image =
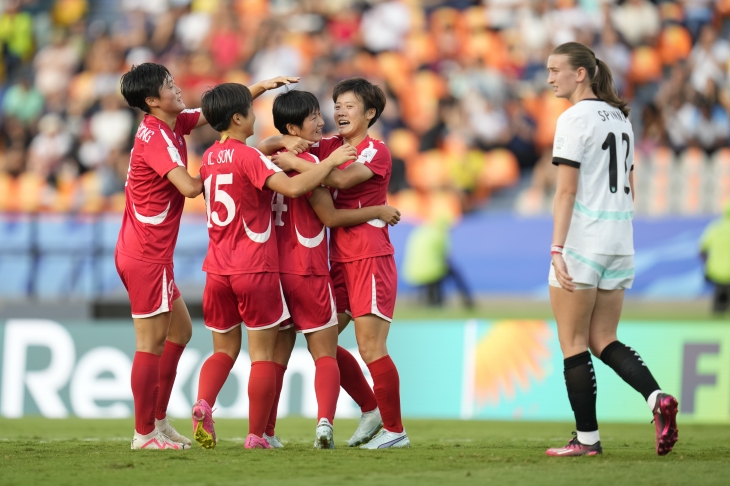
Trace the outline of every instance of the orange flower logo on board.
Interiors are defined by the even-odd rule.
[[[552,337],[552,331],[545,320],[502,320],[495,323],[476,345],[475,351],[474,398],[479,407],[499,404],[501,394],[509,400],[514,399],[517,390],[528,391],[531,385],[531,380],[542,381],[546,377],[545,364],[551,357],[549,342]]]

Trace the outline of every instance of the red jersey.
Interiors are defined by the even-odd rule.
[[[335,209],[357,209],[363,207],[383,205],[387,203],[387,190],[392,168],[391,155],[384,143],[368,136],[356,147],[358,158],[338,167],[343,170],[353,163],[363,163],[375,174],[372,178],[345,190],[337,190],[333,192]],[[350,227],[335,228],[331,229],[330,244],[330,261],[335,262],[350,262],[378,256],[394,255],[394,249],[389,239],[388,224],[381,220],[375,219],[366,223]],[[321,159],[325,159],[335,150],[343,144],[343,137],[337,136],[325,138],[311,147],[311,151]]]
[[[329,275],[326,235],[326,229],[309,203],[310,192],[306,196],[298,198],[289,198],[277,193],[273,207],[279,254],[279,272],[288,274],[305,275]],[[316,164],[319,160],[315,155],[305,152],[297,156],[303,159]],[[287,174],[291,177],[298,175],[293,171]]]
[[[187,149],[184,137],[194,129],[200,117],[200,109],[183,111],[177,118],[174,131],[168,125],[152,115],[147,114],[139,126],[135,138],[130,160],[125,190],[126,200],[125,210],[116,248],[118,252],[131,258],[147,262],[165,264],[172,263],[185,198],[173,184],[165,177],[167,173],[177,167],[187,168]]]
[[[276,236],[272,231],[272,205],[276,193],[264,186],[267,178],[281,170],[259,151],[236,139],[228,139],[222,143],[217,142],[205,152],[202,159],[201,176],[203,180],[208,221],[209,244],[202,271],[220,275],[229,275],[279,271]]]

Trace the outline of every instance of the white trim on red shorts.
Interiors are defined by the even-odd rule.
[[[330,319],[327,323],[322,326],[316,328],[299,331],[296,332],[299,333],[306,334],[323,330],[333,326],[338,325],[338,314],[331,287],[329,283],[327,283],[328,289],[330,296],[330,301],[331,305],[332,315]]]
[[[224,330],[217,329],[209,326],[205,325],[206,328],[214,332],[222,334],[224,333],[228,333],[230,331],[243,324],[243,322],[240,322]]]
[[[392,317],[389,318],[380,312],[377,306],[376,280],[374,274],[372,274],[372,292],[371,309],[371,313],[389,322],[392,322]]]
[[[166,270],[167,269],[163,268],[162,291],[162,302],[160,307],[156,310],[151,313],[147,314],[136,314],[132,313],[132,318],[147,318],[155,316],[165,312],[170,312],[168,301],[168,293],[166,275]]]
[[[283,308],[282,316],[274,323],[270,325],[260,327],[252,328],[245,325],[245,321],[241,323],[247,328],[245,329],[253,331],[269,329],[280,324],[287,319],[291,317],[286,302],[283,291],[282,285],[280,280],[280,289],[281,297]]]
[[[285,326],[280,327],[279,331],[282,331],[290,329],[295,326],[294,325],[293,323],[290,323]]]

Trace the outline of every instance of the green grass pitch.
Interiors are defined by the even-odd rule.
[[[194,445],[189,451],[131,451],[129,446],[133,425],[131,420],[25,419],[0,419],[0,485],[161,485],[293,484],[300,485],[440,485],[471,484],[528,485],[581,483],[601,485],[646,485],[727,484],[730,473],[730,426],[680,426],[680,440],[672,453],[665,457],[656,456],[653,449],[653,424],[604,424],[601,428],[604,455],[596,457],[549,458],[544,455],[545,447],[564,444],[570,438],[571,424],[553,423],[426,420],[404,420],[413,445],[411,449],[370,451],[347,448],[344,443],[356,426],[354,420],[336,419],[335,436],[338,447],[335,451],[312,450],[315,421],[301,418],[286,418],[279,421],[276,431],[285,442],[285,450],[243,450],[243,439],[247,432],[247,421],[220,419],[215,423],[220,440],[216,450],[204,450]],[[186,419],[175,422],[180,431],[187,431],[189,423]]]

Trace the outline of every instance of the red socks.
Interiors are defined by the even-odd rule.
[[[155,418],[162,421],[166,416],[166,412],[174,382],[176,375],[177,366],[180,358],[185,348],[185,346],[167,340],[159,363],[159,393],[157,402]]]
[[[279,400],[283,384],[283,378],[287,367],[278,363],[274,363],[276,378],[276,385],[275,396],[267,424],[265,433],[269,436],[275,436],[275,427],[277,416]]]
[[[251,368],[248,385],[249,405],[249,434],[253,434],[259,437],[262,437],[267,427],[268,418],[270,416],[276,393],[276,363],[272,361],[257,361],[252,363]]]
[[[375,409],[378,405],[376,398],[369,384],[366,380],[358,362],[346,349],[338,346],[336,355],[340,374],[340,383],[342,387],[360,407],[362,412],[369,412]]]
[[[374,393],[381,415],[384,424],[384,428],[389,431],[399,433],[403,431],[401,416],[399,385],[399,376],[396,368],[390,356],[386,356],[367,364],[374,382]]]
[[[234,364],[234,360],[226,353],[215,353],[206,360],[200,372],[197,400],[204,399],[212,407]]]
[[[157,402],[159,390],[159,379],[160,357],[154,354],[139,351],[135,353],[132,367],[131,378],[131,386],[134,399],[135,417],[135,430],[138,434],[146,435],[152,432],[155,428],[155,409]]]
[[[318,405],[318,419],[327,418],[331,424],[333,423],[340,389],[340,372],[336,358],[328,356],[324,356],[315,361],[315,389]]]

